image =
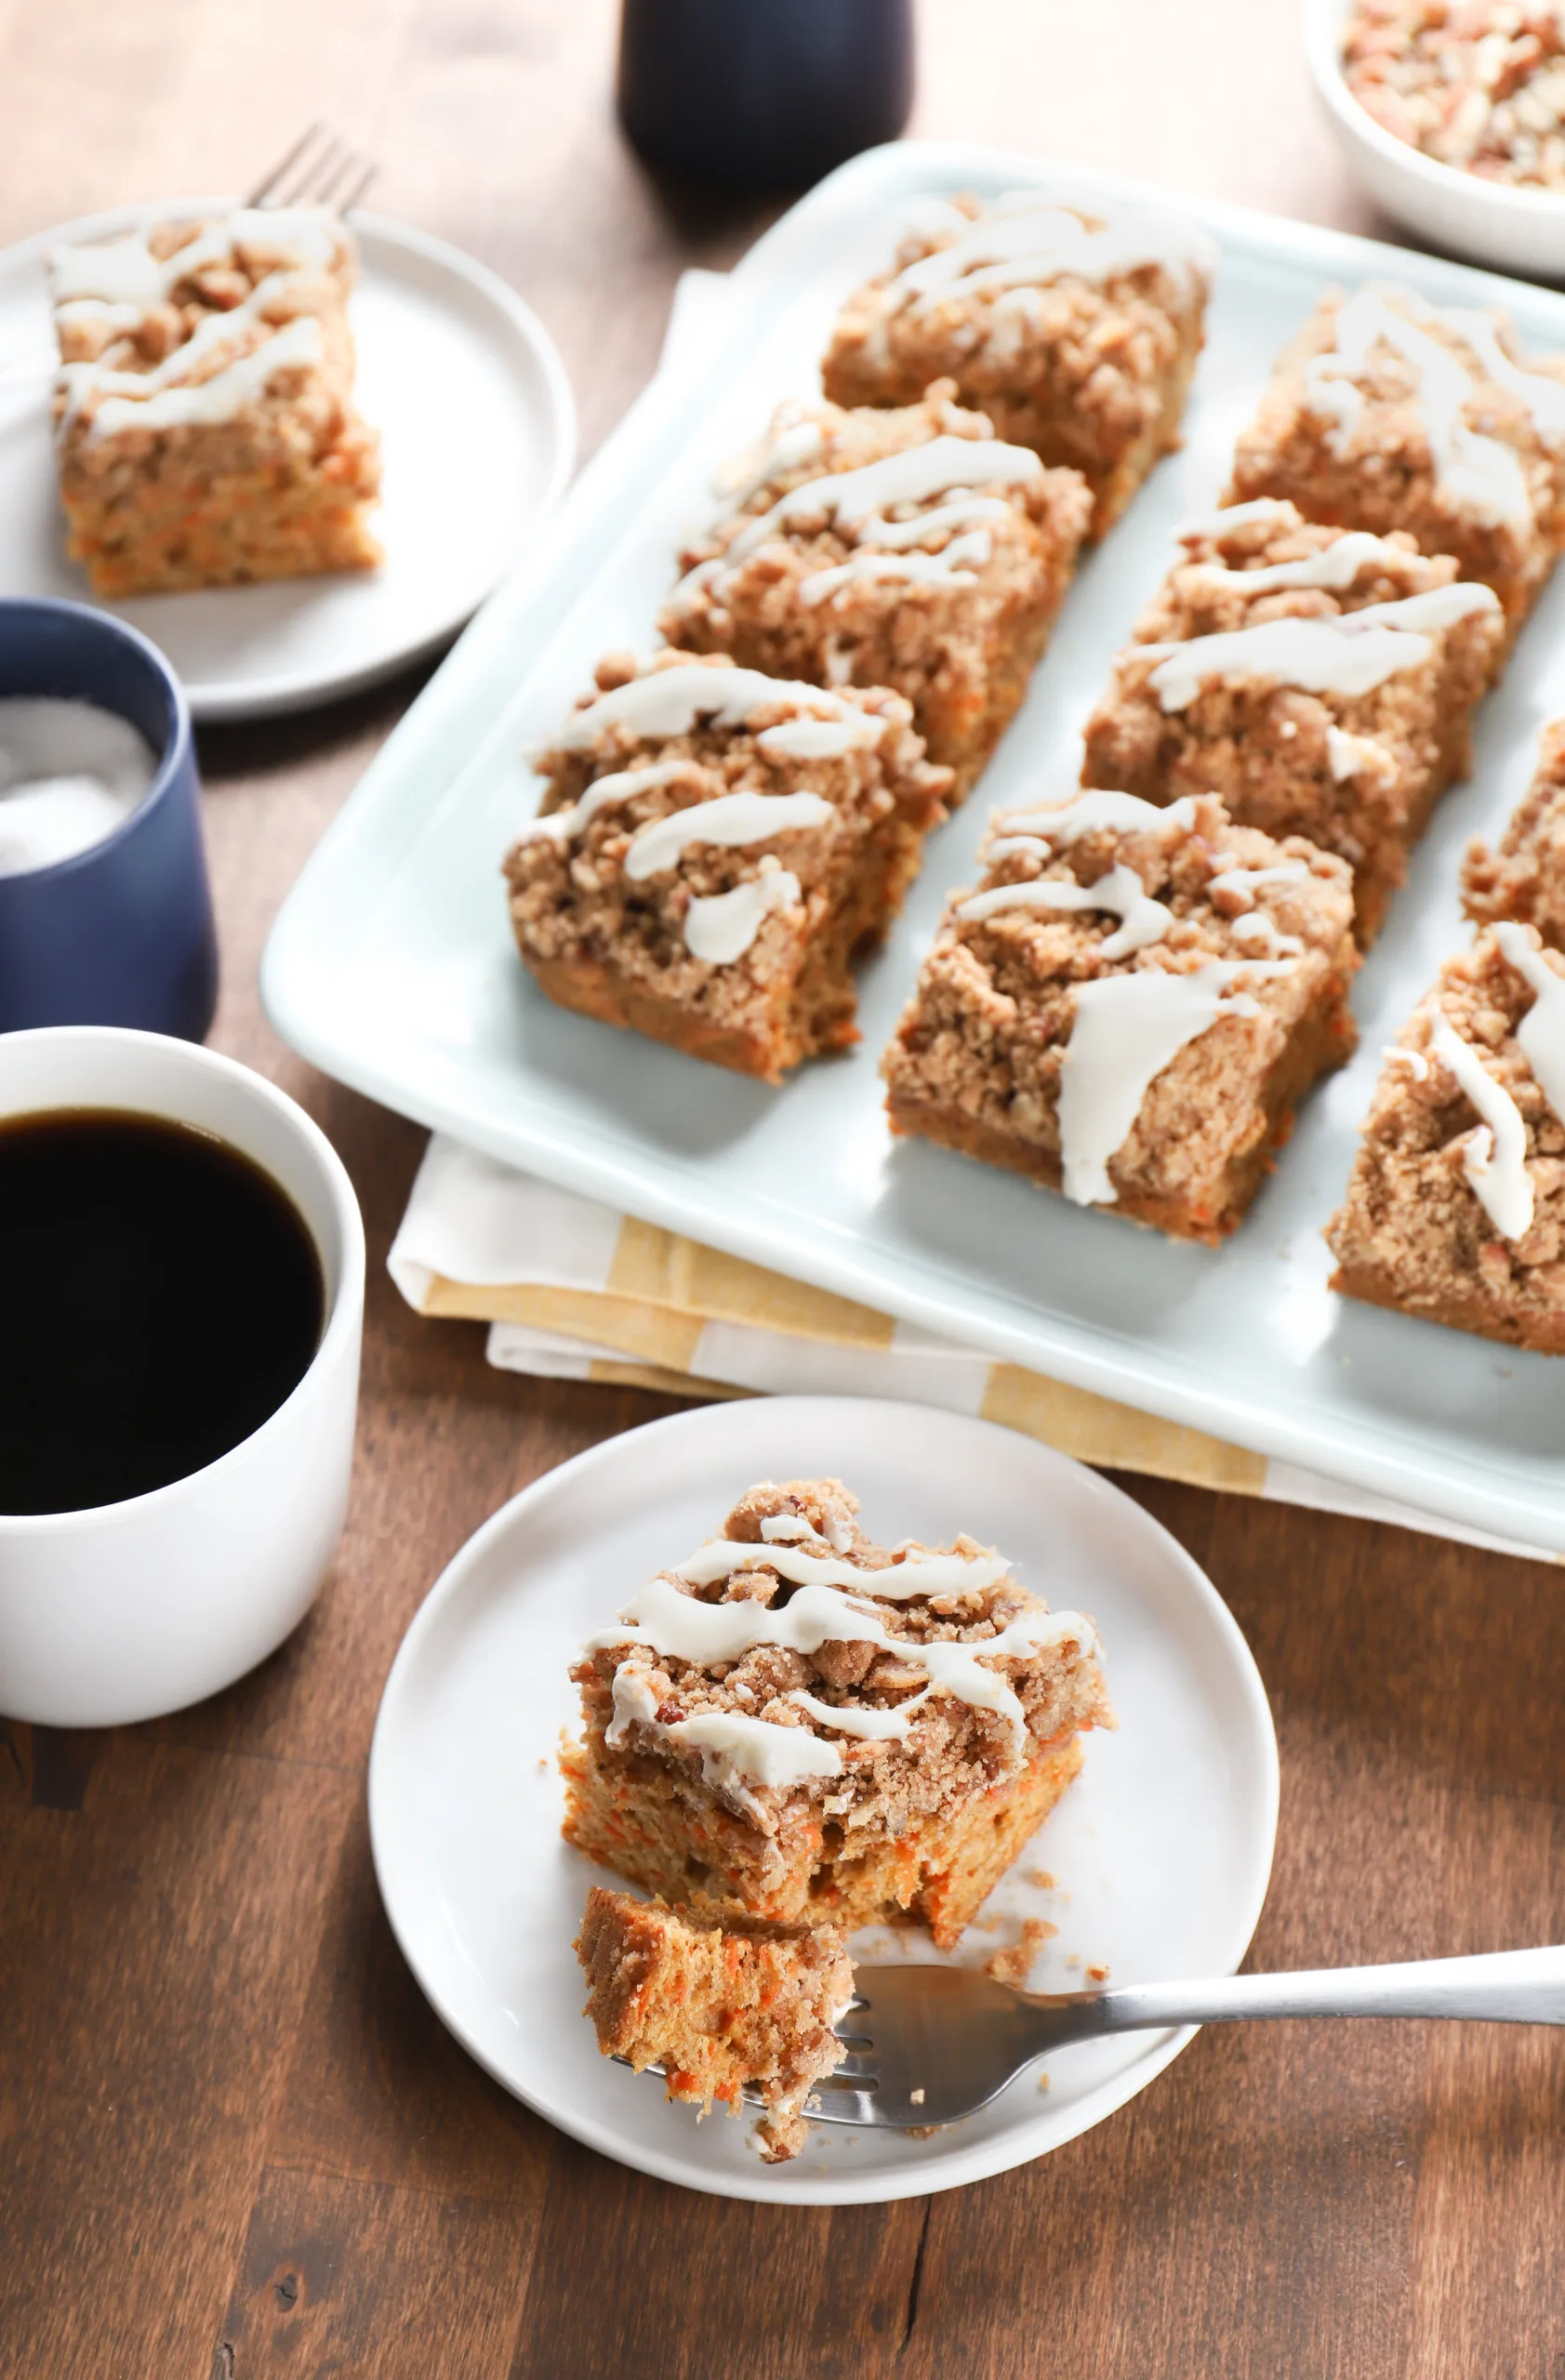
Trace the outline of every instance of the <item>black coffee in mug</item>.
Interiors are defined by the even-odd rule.
[[[220,1139],[184,1124],[128,1111],[72,1108],[0,1119],[0,1513],[16,1515],[82,1510],[135,1497],[190,1475],[245,1441],[285,1401],[312,1364],[325,1326],[325,1287],[314,1240],[289,1196],[259,1166]]]

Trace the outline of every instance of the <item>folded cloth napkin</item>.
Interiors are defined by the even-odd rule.
[[[1387,1522],[1511,1554],[1532,1550],[1464,1527],[974,1352],[920,1329],[616,1212],[436,1135],[431,1142],[388,1262],[395,1282],[418,1312],[489,1322],[488,1360],[499,1368],[548,1377],[604,1382],[717,1398],[749,1393],[851,1393],[914,1400],[1002,1422],[1086,1462]],[[678,283],[661,361],[715,343],[724,321],[725,275],[692,270]]]
[[[1556,1558],[1447,1521],[987,1356],[852,1302],[777,1275],[549,1184],[437,1134],[431,1141],[388,1261],[393,1279],[411,1305],[426,1316],[487,1320],[489,1360],[499,1368],[548,1377],[614,1382],[713,1398],[749,1393],[846,1393],[909,1399],[1001,1422],[1086,1462],[1383,1521],[1531,1558]]]

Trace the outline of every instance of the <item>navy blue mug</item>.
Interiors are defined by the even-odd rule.
[[[617,89],[619,117],[632,143],[650,163],[751,187],[796,187],[813,182],[855,153],[898,137],[910,111],[913,88],[912,0],[622,0]]]
[[[97,1024],[140,1028],[200,1041],[210,1025],[218,991],[218,954],[200,816],[198,780],[188,706],[172,668],[146,638],[105,613],[67,602],[0,599],[0,696],[79,698],[118,714],[137,728],[158,757],[156,775],[143,800],[104,840],[51,866],[0,878],[0,1031],[60,1025]]]

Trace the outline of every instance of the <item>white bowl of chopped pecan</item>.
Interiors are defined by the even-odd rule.
[[[1434,0],[1305,0],[1306,47],[1317,86],[1347,158],[1373,200],[1433,245],[1485,264],[1536,279],[1565,282],[1565,17],[1533,0],[1467,0],[1460,7]]]

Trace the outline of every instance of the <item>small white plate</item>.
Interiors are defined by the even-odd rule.
[[[495,274],[444,242],[387,218],[355,210],[362,274],[351,302],[361,410],[382,435],[383,496],[376,524],[386,556],[377,572],[132,600],[102,606],[143,630],[163,650],[183,681],[194,718],[205,722],[299,709],[374,682],[440,645],[459,628],[523,551],[528,536],[562,494],[575,463],[574,399],[558,351],[532,311]],[[0,254],[0,594],[93,601],[83,573],[65,560],[47,418],[52,338],[44,259],[58,243],[112,237],[157,216],[219,212],[234,202],[216,197],[125,207],[60,227]]]
[[[881,1540],[948,1540],[962,1529],[1001,1547],[1053,1606],[1083,1608],[1098,1620],[1120,1731],[1091,1735],[1082,1776],[985,1907],[998,1930],[971,1929],[957,1957],[980,1962],[1035,1913],[1060,1927],[1034,1972],[1037,1988],[1068,1988],[1095,1962],[1122,1982],[1227,1974],[1239,1965],[1258,1918],[1269,1877],[1278,1805],[1278,1752],[1266,1694],[1239,1627],[1196,1564],[1140,1507],[1082,1465],[997,1426],[918,1407],[855,1398],[784,1397],[709,1408],[648,1425],[599,1446],[547,1475],[493,1516],[449,1565],[414,1620],[387,1680],[369,1765],[369,1822],[378,1881],[394,1932],[429,2000],[460,2042],[507,2088],[572,2135],[643,2172],[719,2195],[785,2203],[872,2202],[968,2183],[1020,2164],[1080,2135],[1145,2087],[1193,2037],[1191,2030],[1075,2047],[1051,2059],[1048,2090],[1025,2073],[988,2110],[930,2137],[819,2126],[798,2162],[767,2168],[746,2145],[749,2122],[696,2116],[596,2051],[572,1943],[596,1868],[563,1843],[555,1745],[578,1708],[565,1672],[578,1646],[649,1576],[712,1535],[738,1494],[757,1478],[842,1475],[861,1498],[864,1525]],[[937,1956],[926,1938],[871,1930],[855,1940],[860,1957]],[[1041,1865],[1057,1880],[1052,1892],[1026,1880]]]

